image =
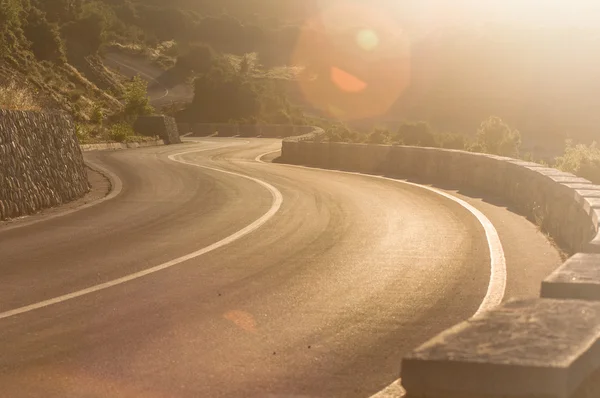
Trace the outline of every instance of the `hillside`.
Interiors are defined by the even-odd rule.
[[[265,89],[258,81],[279,80],[271,89],[288,98],[276,100],[281,103],[288,101],[313,114],[326,115],[368,132],[374,125],[387,126],[393,130],[404,121],[426,121],[438,131],[474,135],[481,121],[496,114],[521,131],[527,147],[550,153],[560,152],[566,138],[589,143],[597,137],[596,127],[600,121],[595,111],[600,105],[597,72],[600,62],[600,36],[597,31],[560,27],[530,28],[489,24],[431,30],[426,34],[415,27],[419,18],[412,8],[389,0],[378,0],[369,4],[347,0],[280,1],[270,0],[169,0],[0,0],[0,85],[11,81],[32,91],[37,101],[45,107],[64,109],[81,121],[89,121],[99,108],[106,116],[120,112],[127,78],[115,68],[105,68],[105,56],[115,52],[134,54],[163,68],[161,84],[179,86],[186,82],[189,99],[192,80],[214,67],[228,69],[228,74],[240,72],[242,60],[251,61],[251,71],[242,79]],[[222,86],[211,93],[227,93]],[[285,113],[294,112],[285,104]]]

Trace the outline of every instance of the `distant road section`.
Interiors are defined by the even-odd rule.
[[[366,176],[268,163],[275,153],[258,162],[257,156],[280,149],[280,139],[210,139],[179,145],[110,152],[89,152],[84,156],[118,176],[123,188],[117,196],[92,207],[20,228],[0,230],[0,386],[5,397],[107,396],[112,397],[369,397],[398,378],[401,356],[433,335],[475,314],[486,294],[490,278],[490,252],[483,227],[473,214],[452,200],[416,186]],[[537,296],[538,281],[560,262],[558,254],[534,226],[502,206],[460,196],[484,213],[498,230],[508,263],[506,298]]]
[[[129,77],[133,77],[138,75],[149,83],[148,90],[152,105],[159,106],[166,105],[175,102],[188,102],[193,100],[193,90],[190,85],[181,83],[175,84],[168,83],[168,79],[164,78],[166,72],[158,67],[151,64],[146,60],[142,58],[117,52],[109,52],[105,55],[104,64],[109,67],[118,71],[125,76]]]

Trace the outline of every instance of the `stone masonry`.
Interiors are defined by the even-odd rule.
[[[41,113],[26,111],[9,111],[0,109],[0,220],[4,220],[30,214],[80,198],[90,190],[87,174],[72,120],[64,114],[52,113]]]

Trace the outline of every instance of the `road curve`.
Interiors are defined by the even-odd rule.
[[[12,397],[108,396],[113,397],[369,397],[397,378],[402,354],[444,329],[473,315],[485,297],[490,275],[490,256],[483,227],[471,213],[457,203],[419,187],[364,176],[256,162],[256,156],[280,148],[278,140],[207,139],[194,143],[129,151],[87,153],[88,159],[118,175],[124,186],[120,194],[113,199],[71,214],[19,228],[0,229],[0,384],[4,395]],[[508,261],[507,297],[536,296],[540,279],[561,261],[556,252],[531,224],[502,206],[467,197],[496,224]],[[115,282],[132,275],[139,276],[55,304],[48,300]],[[38,303],[52,304],[14,314],[9,311]],[[203,250],[225,240],[227,244]]]

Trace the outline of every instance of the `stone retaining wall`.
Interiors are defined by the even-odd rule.
[[[477,193],[504,198],[518,210],[540,225],[566,249],[576,254],[542,283],[541,299],[512,301],[450,329],[408,354],[402,361],[401,380],[410,398],[600,398],[600,203],[600,187],[576,176],[536,164],[498,156],[432,148],[332,143],[322,143],[310,137],[285,139],[282,146],[282,161],[288,163],[384,175],[415,180],[422,183],[436,183],[446,188],[472,190]]]
[[[74,124],[68,116],[61,114],[0,110],[0,220],[4,220],[30,214],[77,199],[89,191],[89,185],[82,155],[75,133]]]

